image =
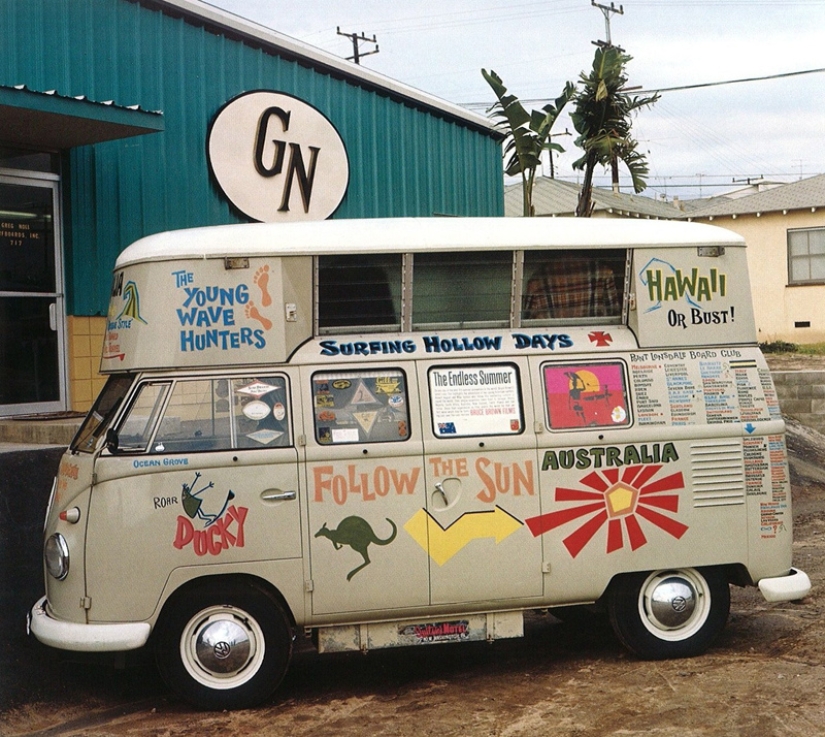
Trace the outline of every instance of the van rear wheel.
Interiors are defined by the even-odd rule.
[[[242,583],[204,585],[185,591],[171,602],[158,627],[155,651],[158,667],[167,685],[184,699],[201,708],[220,710],[246,708],[260,703],[271,695],[280,683],[291,659],[292,635],[290,624],[283,610],[273,598],[255,586]]]
[[[662,570],[649,573],[628,574],[616,580],[610,590],[607,603],[612,626],[619,640],[636,655],[648,659],[691,657],[705,652],[726,625],[730,608],[730,591],[728,582],[719,569],[688,569]]]

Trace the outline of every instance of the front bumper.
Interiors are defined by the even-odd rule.
[[[807,574],[800,570],[793,568],[784,576],[760,579],[758,586],[766,601],[771,602],[782,602],[799,600],[808,595],[811,589],[811,583]]]
[[[49,615],[46,609],[46,597],[44,596],[34,606],[28,616],[29,630],[39,641],[49,646],[66,650],[86,652],[113,652],[138,649],[147,643],[151,630],[150,624],[141,622],[133,623],[84,624],[58,620]]]

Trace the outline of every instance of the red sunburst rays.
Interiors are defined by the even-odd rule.
[[[684,489],[683,473],[678,472],[656,479],[662,464],[648,464],[606,469],[602,471],[595,471],[580,479],[581,489],[556,487],[555,502],[571,502],[573,506],[524,520],[535,537],[576,520],[587,519],[562,541],[572,557],[576,557],[606,523],[607,527],[606,553],[610,553],[623,548],[626,539],[632,551],[648,543],[640,522],[640,518],[678,539],[687,531],[688,527],[662,512],[678,513],[679,497],[676,493],[664,493]]]

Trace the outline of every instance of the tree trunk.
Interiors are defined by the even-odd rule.
[[[579,198],[578,204],[575,215],[577,217],[590,217],[593,211],[592,194],[592,183],[593,173],[596,163],[596,152],[592,149],[588,154],[587,160],[585,166],[585,173],[583,186]]]

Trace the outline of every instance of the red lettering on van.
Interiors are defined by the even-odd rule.
[[[191,544],[196,555],[201,556],[208,554],[215,556],[219,555],[222,551],[234,547],[242,548],[245,544],[244,526],[249,508],[230,505],[227,509],[225,514],[203,530],[196,529],[191,520],[183,516],[178,516],[176,532],[173,546],[180,550]]]

